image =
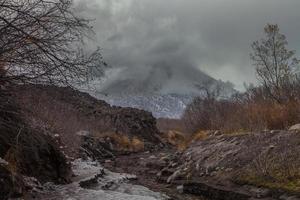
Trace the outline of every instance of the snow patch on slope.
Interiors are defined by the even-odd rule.
[[[163,95],[141,96],[125,96],[121,97],[113,96],[109,96],[102,98],[110,104],[122,107],[131,107],[140,109],[148,111],[152,113],[154,117],[159,118],[169,118],[180,119],[186,108],[189,103],[191,103],[194,97],[190,95],[167,94]]]

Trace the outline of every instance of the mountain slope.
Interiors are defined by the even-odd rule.
[[[131,107],[146,110],[153,113],[153,116],[157,118],[180,118],[187,105],[191,103],[194,97],[195,96],[189,95],[169,94],[165,94],[161,95],[158,94],[150,96],[121,96],[107,97],[103,98],[110,104],[122,107]]]
[[[203,95],[203,87],[208,88],[212,90],[217,87],[222,87],[221,96],[226,98],[235,92],[231,83],[214,79],[198,69],[186,70],[184,68],[178,68],[170,69],[165,67],[161,68],[157,67],[150,67],[149,69],[142,71],[138,69],[133,73],[134,70],[130,69],[126,69],[117,70],[109,75],[109,77],[104,81],[95,80],[87,86],[81,88],[95,97],[106,101],[112,105],[124,107],[131,107],[145,110],[151,112],[157,118],[180,118],[188,104],[190,104],[195,97]]]

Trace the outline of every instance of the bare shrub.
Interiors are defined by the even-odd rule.
[[[287,41],[285,35],[281,34],[280,30],[278,25],[267,24],[264,29],[265,35],[266,37],[260,40],[253,43],[251,47],[253,51],[251,54],[251,58],[256,68],[257,75],[259,80],[262,84],[269,98],[274,100],[279,103],[284,103],[287,101],[295,98],[294,85],[299,83],[297,75],[299,68],[299,60],[295,56],[295,51],[288,50],[287,47],[288,42]]]
[[[275,155],[272,155],[267,152],[259,155],[258,156],[253,162],[253,169],[254,169],[256,174],[259,176],[267,177],[268,178],[272,177],[273,172],[274,174],[276,160],[274,156]]]
[[[201,130],[221,130],[226,133],[226,132],[249,131],[270,130],[285,129],[292,125],[300,122],[300,100],[294,100],[288,101],[284,104],[279,103],[265,97],[262,88],[250,88],[245,93],[237,95],[229,100],[210,100],[197,98],[191,105],[189,105],[182,119],[184,121],[189,124],[190,131],[195,133]]]
[[[72,0],[20,0],[18,1],[0,1],[0,61],[1,69],[5,69],[5,76],[0,76],[0,82],[35,82],[51,84],[69,84],[70,82],[86,80],[91,70],[100,70],[104,63],[98,49],[90,54],[85,53],[82,47],[85,39],[91,36],[91,27],[88,20],[76,16],[72,8]],[[0,74],[3,74],[3,70],[1,70]]]

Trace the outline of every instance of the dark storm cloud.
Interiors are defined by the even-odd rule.
[[[106,60],[115,67],[127,67],[127,74],[135,74],[139,71],[146,71],[150,68],[158,67],[166,71],[171,76],[180,71],[175,68],[183,68],[187,70],[197,68],[216,78],[233,81],[240,88],[243,82],[255,82],[254,69],[249,59],[250,45],[252,41],[259,39],[263,36],[262,30],[266,23],[277,23],[281,28],[282,32],[286,34],[291,48],[300,51],[300,16],[299,12],[300,0],[76,0],[76,8],[78,13],[87,17],[94,19],[94,27],[97,34],[97,45],[101,46]]]

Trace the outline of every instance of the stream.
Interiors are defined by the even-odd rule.
[[[171,199],[166,195],[158,192],[154,192],[144,186],[132,184],[128,181],[136,179],[135,175],[126,174],[122,173],[115,173],[103,168],[99,163],[92,161],[84,161],[80,159],[76,160],[72,163],[75,176],[71,184],[63,185],[55,185],[50,183],[44,184],[42,190],[37,190],[32,194],[30,199],[57,200],[166,200]]]
[[[153,188],[155,192],[147,187],[141,185],[137,180],[138,180],[137,176],[125,173],[116,173],[104,168],[97,161],[78,159],[72,162],[72,167],[74,175],[72,183],[65,185],[56,185],[52,183],[47,183],[34,189],[26,199],[33,200],[85,200],[208,200],[197,196],[181,194],[174,189],[166,190],[161,187],[161,189]],[[164,194],[169,193],[170,195]]]

